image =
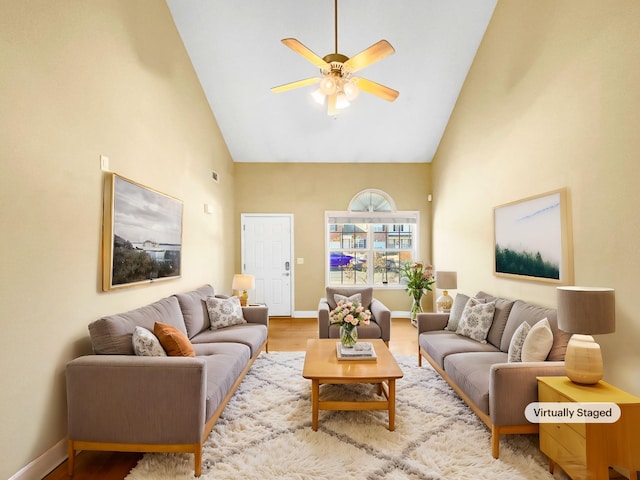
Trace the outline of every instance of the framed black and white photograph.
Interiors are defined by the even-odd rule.
[[[106,176],[104,195],[103,254],[103,291],[158,281],[179,278],[181,273],[182,225],[183,205],[181,201],[115,174]]]
[[[567,197],[565,188],[509,203],[494,208],[494,227],[495,275],[562,284],[566,284],[572,282],[573,270],[571,239],[567,210]]]

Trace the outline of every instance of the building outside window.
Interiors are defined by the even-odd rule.
[[[327,255],[326,259],[327,283],[331,285],[370,285],[378,287],[401,285],[400,271],[403,264],[413,262],[417,255],[419,223],[419,211],[396,211],[394,201],[384,192],[377,190],[367,190],[356,195],[352,200],[347,211],[329,211],[325,213]]]

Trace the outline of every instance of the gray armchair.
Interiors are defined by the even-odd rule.
[[[335,298],[336,294],[341,295],[346,297],[350,297],[356,294],[360,294],[362,305],[370,310],[372,314],[372,319],[369,325],[364,325],[358,326],[358,338],[363,339],[381,339],[388,345],[390,339],[391,321],[391,311],[381,302],[373,297],[373,287],[326,287],[326,297],[320,299],[318,310],[318,328],[319,338],[339,338],[339,326],[330,324],[329,314],[337,305]]]

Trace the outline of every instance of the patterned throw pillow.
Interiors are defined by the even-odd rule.
[[[489,330],[492,324],[495,311],[495,302],[481,303],[480,299],[470,298],[465,307],[460,320],[456,333],[468,337],[481,343],[486,343],[486,338]]]
[[[355,294],[349,297],[342,295],[338,294],[334,294],[334,299],[337,305],[341,300],[346,301],[350,301],[355,303],[362,304],[361,296],[360,292]]]
[[[544,318],[531,327],[531,329],[527,335],[523,344],[521,358],[523,362],[545,361],[553,345],[553,333],[547,318]]]
[[[139,356],[166,356],[166,353],[157,337],[152,332],[145,328],[136,325],[132,338],[132,343],[135,354]]]
[[[242,308],[238,297],[234,296],[227,298],[218,298],[209,296],[206,300],[206,304],[211,325],[210,328],[213,330],[230,326],[247,323],[244,318]]]
[[[508,351],[508,362],[521,362],[522,348],[527,335],[532,327],[525,321],[517,328],[512,337],[510,343]]]

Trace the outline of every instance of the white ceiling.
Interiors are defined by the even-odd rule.
[[[175,22],[234,161],[239,162],[430,162],[435,153],[466,76],[498,0],[340,0],[338,6],[338,52],[351,57],[381,39],[389,41],[397,53],[360,71],[358,75],[400,91],[398,99],[392,103],[362,92],[350,107],[335,117],[328,116],[325,109],[310,98],[314,85],[277,94],[270,91],[271,87],[319,75],[318,68],[279,42],[286,37],[296,38],[320,57],[334,52],[334,2],[330,0],[166,0]]]

